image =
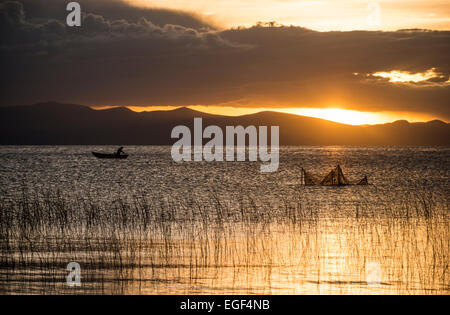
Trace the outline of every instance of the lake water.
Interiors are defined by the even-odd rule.
[[[239,294],[323,294],[329,293],[352,294],[369,293],[422,294],[449,293],[449,220],[450,147],[281,147],[278,173],[260,173],[260,162],[172,162],[169,146],[131,146],[124,149],[131,156],[126,160],[99,160],[91,155],[91,151],[114,152],[115,146],[1,146],[0,151],[1,227],[1,253],[0,293],[52,293]],[[324,176],[339,163],[347,177],[355,183],[367,174],[370,186],[322,187],[305,187],[300,184],[302,167],[320,179]],[[66,264],[72,261],[81,263],[82,287],[69,287],[66,283]]]

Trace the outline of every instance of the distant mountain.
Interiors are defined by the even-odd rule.
[[[193,129],[194,117],[203,117],[203,128],[209,125],[216,125],[223,128],[228,125],[280,126],[280,144],[285,145],[445,145],[450,146],[450,124],[438,120],[424,123],[410,123],[403,121],[379,125],[355,126],[342,124],[320,119],[269,111],[236,117],[223,116],[208,114],[185,108],[168,111],[158,111],[137,113],[125,108],[118,108],[103,110],[94,110],[86,106],[50,102],[26,106],[0,107],[0,144],[5,145],[27,144],[31,145],[82,144],[119,144],[123,145],[142,144],[163,145],[175,143],[176,139],[170,139],[172,128],[177,125],[185,125]]]

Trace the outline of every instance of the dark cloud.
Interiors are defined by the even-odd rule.
[[[191,40],[191,44],[228,44],[223,40],[216,33],[206,28],[196,29],[181,25],[165,24],[161,26],[155,24],[143,16],[135,21],[130,21],[125,19],[111,20],[106,19],[104,16],[83,11],[82,23],[82,27],[78,28],[66,27],[65,22],[57,19],[40,19],[39,22],[31,22],[25,19],[26,6],[21,2],[17,1],[4,1],[0,6],[0,24],[2,27],[0,31],[0,43],[4,47],[20,49],[24,44],[32,42],[36,43],[44,41],[52,41],[49,44],[61,46],[62,44],[70,42],[70,45],[81,45],[86,44],[86,40],[90,38],[94,35],[98,36],[97,40],[101,37],[105,40],[114,41],[121,36],[139,37],[143,40],[149,40],[162,38],[173,39],[181,39],[183,38]],[[65,18],[68,12],[61,10],[59,15]]]
[[[195,13],[153,8],[147,9],[132,6],[121,0],[78,0],[84,13],[90,13],[103,16],[107,20],[117,20],[124,19],[131,22],[136,22],[143,17],[152,21],[155,25],[162,26],[168,24],[179,25],[191,28],[199,29],[204,28],[214,28],[213,26]],[[38,22],[44,20],[54,19],[62,21],[66,21],[64,14],[66,6],[70,1],[60,0],[19,0],[24,4],[26,11],[27,19]]]
[[[90,4],[92,9],[84,12],[81,28],[70,28],[63,25],[67,12],[59,5],[37,6],[38,1],[24,0],[3,2],[0,6],[0,52],[2,92],[0,98],[0,105],[26,104],[50,99],[94,105],[143,105],[236,104],[242,106],[292,106],[315,107],[339,105],[350,109],[388,111],[406,111],[428,113],[450,121],[450,88],[447,82],[450,74],[450,31],[405,30],[394,32],[319,32],[297,27],[258,27],[222,31],[212,30],[194,16],[176,12],[164,11],[173,23],[156,22],[151,16],[152,10],[143,10],[128,6],[119,1],[84,1],[83,8]],[[401,70],[414,73],[426,71],[434,67],[438,76],[425,82],[397,84],[369,75],[381,71]],[[180,15],[196,21],[198,25],[189,25],[176,17]]]

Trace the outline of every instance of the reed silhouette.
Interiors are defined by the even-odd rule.
[[[209,203],[188,197],[184,200],[165,198],[148,200],[145,195],[135,197],[131,200],[116,200],[112,202],[100,202],[55,191],[35,191],[25,188],[22,194],[14,196],[2,194],[0,201],[0,293],[181,293],[185,294],[202,293],[276,293],[449,293],[448,263],[449,259],[448,201],[441,203],[431,194],[425,193],[407,196],[401,206],[375,206],[369,201],[359,203],[348,217],[340,219],[321,213],[321,205],[305,198],[301,193],[291,198],[280,198],[277,206],[261,204],[248,196],[241,196],[238,208],[232,207],[214,191],[210,192]],[[69,287],[65,284],[66,266],[71,260],[81,264],[82,287]],[[382,267],[383,279],[378,287],[367,287],[365,269],[370,262],[378,262]],[[327,213],[340,211],[338,203]]]

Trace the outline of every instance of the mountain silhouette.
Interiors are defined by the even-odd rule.
[[[446,145],[450,145],[450,124],[438,120],[422,123],[410,123],[406,121],[398,121],[387,124],[356,126],[337,123],[321,119],[269,111],[235,117],[208,114],[186,108],[180,108],[169,111],[135,112],[125,108],[117,108],[102,110],[94,110],[87,106],[52,102],[24,106],[0,107],[0,145],[64,145],[85,144],[100,145],[104,144],[139,145],[166,145],[174,143],[177,139],[171,139],[171,130],[178,125],[185,125],[193,129],[194,117],[203,117],[203,128],[209,125],[217,125],[225,130],[225,126],[280,126],[280,145]]]

